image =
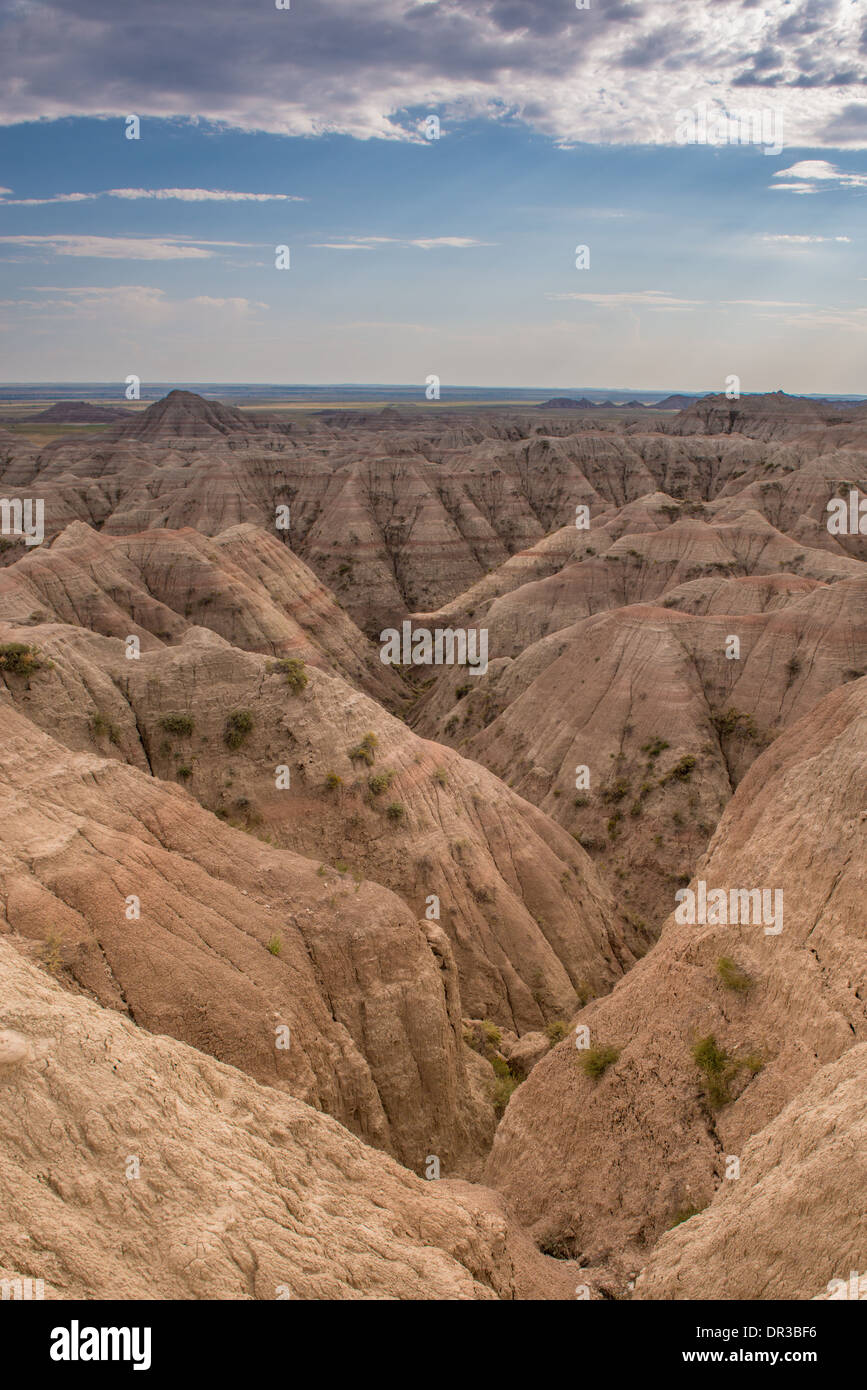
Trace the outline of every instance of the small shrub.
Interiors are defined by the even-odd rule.
[[[224,733],[224,740],[229,749],[235,749],[241,746],[253,728],[253,718],[251,712],[244,710],[232,711],[227,718]]]
[[[380,795],[390,787],[395,775],[395,771],[390,771],[385,773],[377,774],[369,778],[368,785],[371,795],[376,796]]]
[[[489,1019],[486,1019],[481,1022],[481,1031],[484,1039],[487,1045],[492,1048],[498,1048],[502,1039],[501,1031],[498,1026]]]
[[[468,682],[467,684],[463,684],[457,687],[455,693],[457,701],[463,699],[470,691],[472,687]]]
[[[716,1038],[712,1034],[698,1040],[692,1048],[692,1058],[704,1076],[706,1090],[709,1101],[717,1109],[731,1101],[730,1085],[734,1072],[731,1056],[716,1044]]]
[[[267,948],[270,953],[275,956],[280,956],[282,949],[282,938],[278,935],[274,935],[269,940],[267,944]]]
[[[448,777],[445,769],[438,767],[433,774],[434,779],[440,786],[444,787],[448,785]]]
[[[188,765],[184,764],[177,767],[177,776],[183,780],[188,780],[192,775],[193,769]]]
[[[351,761],[362,761],[369,766],[375,762],[375,750],[378,744],[378,739],[374,733],[368,732],[356,746],[347,750],[347,754]]]
[[[752,977],[740,968],[733,959],[723,956],[716,961],[716,968],[717,974],[723,986],[737,992],[748,992],[753,984]]]
[[[400,803],[392,802],[386,809],[386,815],[391,821],[396,823],[401,821],[404,817],[405,813],[404,807]]]
[[[172,714],[164,717],[161,721],[161,727],[165,732],[179,736],[191,736],[194,730],[194,719],[188,714]]]
[[[579,1052],[579,1062],[585,1074],[595,1080],[599,1079],[610,1065],[617,1061],[620,1055],[620,1049],[612,1046],[593,1047]]]
[[[308,679],[304,662],[297,658],[281,658],[272,663],[268,670],[272,672],[278,672],[285,675],[287,684],[294,695],[298,695],[307,687]]]
[[[506,1076],[497,1077],[490,1092],[496,1115],[501,1117],[519,1083],[510,1073]]]
[[[641,749],[650,759],[655,759],[670,746],[668,742],[657,738],[643,745]]]
[[[328,790],[333,790],[342,785],[342,779],[335,771],[331,771],[326,774],[325,781],[325,785]]]
[[[557,1019],[548,1023],[545,1030],[546,1035],[552,1047],[563,1040],[568,1035],[569,1029],[568,1025],[563,1019]]]
[[[15,675],[28,676],[43,666],[36,649],[26,644],[14,642],[0,645],[0,669]]]
[[[97,711],[91,718],[90,723],[91,734],[95,738],[108,737],[111,743],[117,745],[120,741],[120,730],[101,712]]]
[[[696,765],[696,758],[692,755],[684,755],[678,761],[661,780],[661,784],[665,784],[673,780],[684,781],[688,781]]]

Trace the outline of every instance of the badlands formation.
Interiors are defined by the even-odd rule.
[[[0,548],[0,798],[4,829],[0,851],[0,1279],[43,1279],[50,1298],[814,1299],[867,1264],[867,854],[867,527],[829,528],[828,502],[867,499],[867,408],[772,396],[690,401],[678,412],[567,410],[559,401],[528,411],[372,409],[280,417],[175,392],[139,413],[99,415],[51,443],[0,430],[0,489],[6,504],[44,502],[44,541],[32,546],[5,526]],[[485,630],[488,666],[383,664],[380,631],[407,622],[415,629]],[[687,909],[715,892],[726,901],[779,900],[781,920]]]

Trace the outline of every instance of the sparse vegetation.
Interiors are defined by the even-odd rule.
[[[280,658],[269,665],[269,671],[285,674],[287,684],[294,695],[298,695],[307,687],[308,679],[304,661],[298,658]]]
[[[545,1029],[546,1035],[552,1047],[559,1043],[568,1035],[569,1027],[567,1023],[561,1019],[556,1019],[548,1023]]]
[[[738,992],[744,993],[750,990],[754,982],[751,976],[741,969],[732,958],[724,956],[719,958],[716,963],[716,969],[718,977],[725,988]]]
[[[274,935],[269,940],[267,944],[268,951],[274,956],[278,956],[279,957],[282,951],[282,938],[278,935]]]
[[[442,767],[438,767],[433,774],[434,779],[440,786],[444,787],[448,785],[448,777],[446,771]]]
[[[592,1047],[578,1052],[579,1063],[586,1075],[592,1079],[597,1080],[603,1075],[607,1068],[617,1061],[620,1055],[620,1049],[609,1045]]]
[[[342,779],[335,771],[330,771],[326,774],[325,781],[325,785],[328,790],[333,790],[339,787],[343,784]]]
[[[161,721],[161,726],[164,731],[171,734],[184,737],[192,735],[195,725],[191,715],[178,713],[165,716]]]
[[[404,807],[399,802],[391,802],[386,809],[386,814],[390,821],[397,823],[401,821],[405,815]]]
[[[20,676],[29,676],[43,667],[44,664],[38,653],[37,649],[26,644],[16,642],[0,644],[0,669],[8,673]]]
[[[229,749],[236,749],[241,746],[249,735],[253,727],[253,718],[251,712],[244,710],[235,710],[227,718],[224,733],[224,740]]]
[[[376,755],[375,751],[378,744],[377,736],[372,732],[367,732],[357,745],[347,750],[347,754],[351,761],[361,761],[369,766],[373,765]]]
[[[90,728],[91,734],[95,739],[107,737],[112,744],[117,745],[120,741],[120,730],[109,718],[98,711],[90,718]]]
[[[378,796],[390,788],[392,782],[396,774],[393,770],[374,775],[369,778],[368,783],[368,787],[372,796]]]

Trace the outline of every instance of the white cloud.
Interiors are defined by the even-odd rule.
[[[704,301],[677,298],[656,290],[608,293],[548,293],[545,298],[554,301],[582,301],[606,308],[646,308],[658,310],[683,310],[695,307]]]
[[[242,246],[247,243],[190,240],[178,237],[136,237],[87,235],[56,234],[52,235],[34,235],[0,236],[0,243],[42,250],[64,256],[109,259],[124,259],[158,261],[172,260],[209,259],[215,254],[210,247]]]
[[[764,234],[760,239],[766,242],[790,244],[798,246],[825,243],[851,243],[851,238],[844,236],[828,237],[820,235],[785,234]]]
[[[769,107],[783,117],[786,143],[793,148],[867,147],[867,109],[863,97],[867,57],[862,41],[863,7],[848,0],[669,0],[607,0],[580,11],[568,0],[439,0],[322,0],[284,13],[266,5],[239,8],[235,0],[151,0],[145,26],[135,5],[106,7],[97,0],[43,0],[13,6],[5,20],[0,69],[0,123],[84,115],[121,120],[132,110],[141,117],[191,117],[239,128],[305,136],[341,132],[358,139],[383,138],[424,142],[418,113],[437,113],[445,140],[459,121],[480,116],[500,120],[515,117],[560,142],[675,144],[676,112],[704,104],[718,113]]]
[[[845,171],[827,161],[819,160],[804,160],[773,174],[773,179],[793,178],[796,182],[784,183],[773,183],[770,187],[780,190],[792,191],[800,194],[817,192],[823,184],[832,184],[838,189],[863,187],[867,185],[867,174],[854,173]]]
[[[295,195],[178,188],[171,189],[117,188],[94,193],[75,192],[42,198],[13,199],[4,196],[13,190],[0,188],[3,206],[34,206],[91,201],[106,197],[128,200],[174,200],[199,203],[204,202],[235,202],[306,201]]]

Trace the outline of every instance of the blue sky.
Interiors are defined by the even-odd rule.
[[[0,114],[0,374],[7,380],[166,380],[424,382],[429,373],[455,385],[720,389],[736,373],[744,390],[864,392],[867,360],[867,263],[864,252],[867,181],[867,106],[859,102],[867,45],[848,0],[752,3],[607,4],[593,18],[530,3],[319,4],[316,19],[275,11],[247,25],[230,6],[192,4],[176,34],[159,31],[152,52],[103,5],[75,0],[66,34],[50,24],[52,6],[13,7],[0,26],[13,83]],[[783,149],[770,155],[761,144],[677,144],[676,111],[704,106],[729,112],[758,107],[782,120]],[[224,82],[199,60],[208,23],[239,58]],[[719,52],[720,14],[742,35]],[[422,121],[432,111],[441,120],[441,139],[425,140]],[[125,114],[140,114],[141,139],[125,139]],[[276,245],[291,247],[291,270],[275,269]],[[590,268],[574,267],[578,244],[590,246]],[[274,68],[273,47],[291,33],[294,40]],[[755,23],[777,23],[758,49]],[[715,56],[717,87],[707,89],[707,60]],[[109,57],[121,74],[125,83],[101,75]]]

